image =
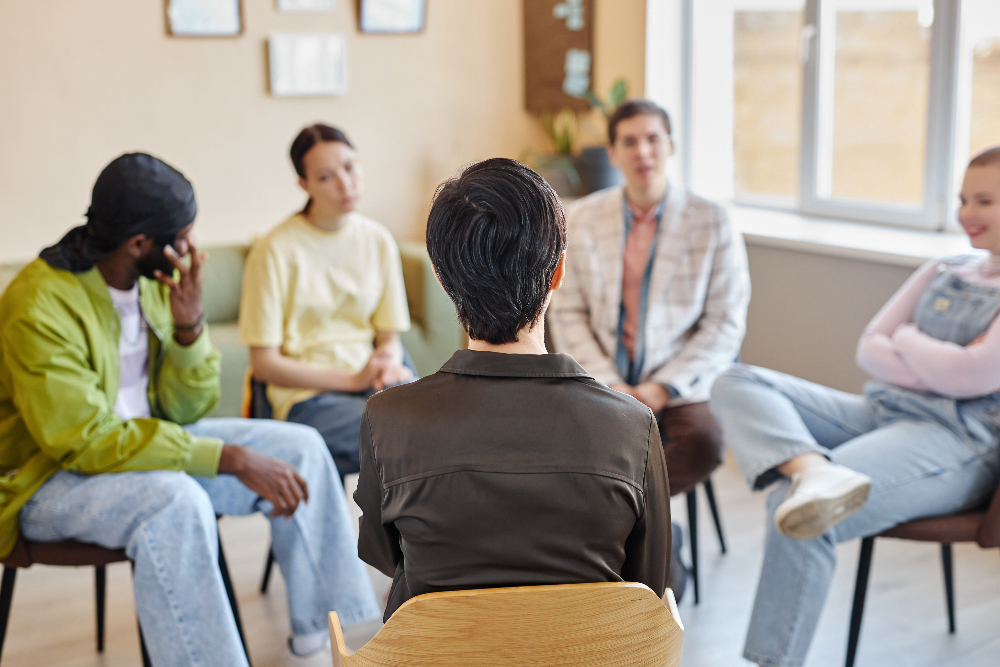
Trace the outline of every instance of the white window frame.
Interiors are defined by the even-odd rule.
[[[647,95],[669,108],[674,118],[680,180],[697,192],[713,198],[733,200],[736,204],[787,210],[805,215],[931,230],[954,229],[953,214],[959,183],[967,158],[969,108],[971,103],[971,59],[961,57],[967,50],[961,35],[961,0],[933,0],[924,167],[923,200],[919,205],[822,196],[828,191],[832,129],[833,48],[835,41],[833,3],[825,0],[806,0],[802,43],[803,79],[798,202],[770,197],[735,197],[733,189],[733,12],[760,5],[761,9],[802,6],[799,0],[647,0]],[[883,5],[889,8],[894,0],[855,0],[859,10],[877,10]],[[670,43],[679,45],[679,54],[664,46],[678,32],[682,38]]]
[[[942,228],[949,216],[953,199],[953,156],[955,152],[955,106],[958,56],[958,35],[960,3],[954,0],[934,0],[934,22],[931,27],[930,63],[924,162],[923,203],[913,206],[897,203],[853,200],[829,197],[832,143],[834,15],[832,4],[821,0],[807,0],[804,31],[808,42],[803,74],[802,125],[800,163],[799,211],[806,214],[929,229]]]

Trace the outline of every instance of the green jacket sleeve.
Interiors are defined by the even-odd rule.
[[[155,378],[155,390],[158,406],[157,415],[179,424],[190,424],[210,414],[218,404],[220,393],[221,354],[210,342],[207,323],[198,338],[190,346],[184,347],[177,344],[170,334],[163,343],[165,347],[165,356]]]
[[[90,474],[136,470],[183,470],[193,475],[211,476],[216,475],[222,442],[215,439],[194,437],[177,424],[158,419],[135,419],[123,422],[116,416],[103,388],[97,364],[102,363],[98,348],[103,344],[112,350],[110,341],[92,340],[70,310],[60,304],[47,303],[39,307],[27,309],[8,323],[2,336],[3,354],[11,375],[13,400],[25,426],[40,449],[64,469]]]

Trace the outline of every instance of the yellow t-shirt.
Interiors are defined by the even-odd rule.
[[[315,367],[356,372],[364,367],[373,350],[375,331],[395,332],[409,330],[410,322],[398,248],[392,236],[383,226],[357,213],[351,213],[339,230],[330,232],[315,227],[300,214],[294,215],[257,240],[248,254],[244,275],[239,321],[239,337],[242,344],[253,347],[279,347],[283,355]],[[292,406],[319,393],[314,390],[270,385],[267,392],[276,419],[285,419]]]

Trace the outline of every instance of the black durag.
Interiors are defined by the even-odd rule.
[[[155,239],[171,239],[195,219],[197,208],[192,185],[180,172],[159,159],[145,153],[132,153],[119,156],[101,172],[94,186],[86,223],[71,230],[56,244],[42,251],[40,257],[52,267],[77,273],[87,271],[99,260],[109,255],[131,236],[142,234]]]

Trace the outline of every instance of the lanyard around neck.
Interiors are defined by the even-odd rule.
[[[619,303],[618,343],[616,353],[616,366],[621,378],[631,385],[637,384],[644,364],[645,350],[645,320],[654,258],[656,253],[662,218],[665,210],[668,197],[666,192],[658,205],[655,216],[656,226],[651,242],[645,268],[643,274],[640,298],[637,335],[634,344],[633,360],[629,360],[627,351],[624,345],[623,333],[626,314],[624,302]],[[634,224],[634,219],[626,192],[623,200],[625,224],[623,243],[623,249]]]

